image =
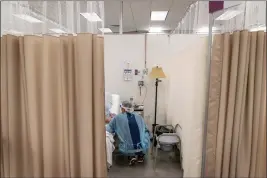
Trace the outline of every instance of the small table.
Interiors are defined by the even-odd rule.
[[[134,108],[134,112],[135,112],[144,118],[144,106],[142,105],[136,105]]]

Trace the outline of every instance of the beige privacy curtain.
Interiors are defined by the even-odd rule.
[[[210,86],[209,103],[208,126],[206,157],[206,177],[266,177],[266,33],[260,32],[237,31],[232,34],[227,33],[219,35],[215,35],[213,44],[211,65]]]
[[[3,157],[1,157],[1,165],[3,162],[3,171],[1,171],[1,177],[106,177],[106,164],[104,114],[104,79],[103,38],[90,34],[79,34],[76,36],[62,36],[58,37],[46,36],[41,37],[35,36],[28,36],[18,37],[9,35],[1,37],[1,118],[3,149]]]

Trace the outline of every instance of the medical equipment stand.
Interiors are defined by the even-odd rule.
[[[155,67],[153,67],[151,73],[150,72],[150,77],[156,79],[155,86],[156,86],[155,97],[155,111],[154,120],[154,124],[152,124],[152,127],[153,137],[155,136],[154,133],[155,128],[157,124],[156,120],[157,118],[157,101],[158,87],[158,83],[162,81],[158,79],[161,78],[166,78],[166,76],[163,71],[161,67],[157,66]]]
[[[209,95],[210,77],[210,70],[211,66],[210,64],[212,53],[212,38],[213,32],[212,34],[212,29],[214,22],[214,18],[213,13],[209,13],[209,28],[208,43],[208,47],[207,64],[207,82],[206,87],[207,85],[206,94],[206,99],[205,114],[204,127],[203,136],[202,151],[202,155],[201,172],[201,178],[205,178],[206,166],[206,150],[207,146],[206,144],[208,131],[207,133],[208,112],[209,110]]]

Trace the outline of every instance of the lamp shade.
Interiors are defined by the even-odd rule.
[[[154,79],[159,78],[166,78],[166,75],[164,73],[162,68],[157,66],[155,67],[153,67],[151,72],[150,72],[149,76]]]

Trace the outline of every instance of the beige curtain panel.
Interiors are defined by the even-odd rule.
[[[26,36],[18,37],[9,35],[1,37],[1,140],[2,144],[1,157],[1,177],[107,177],[105,143],[104,102],[104,71],[103,38],[90,34],[79,34],[76,36],[62,36],[58,37],[46,36]]]
[[[206,177],[266,177],[266,33],[260,32],[237,31],[232,34],[227,33],[219,35],[215,35],[213,43],[211,66],[209,104],[207,140],[205,174]]]

